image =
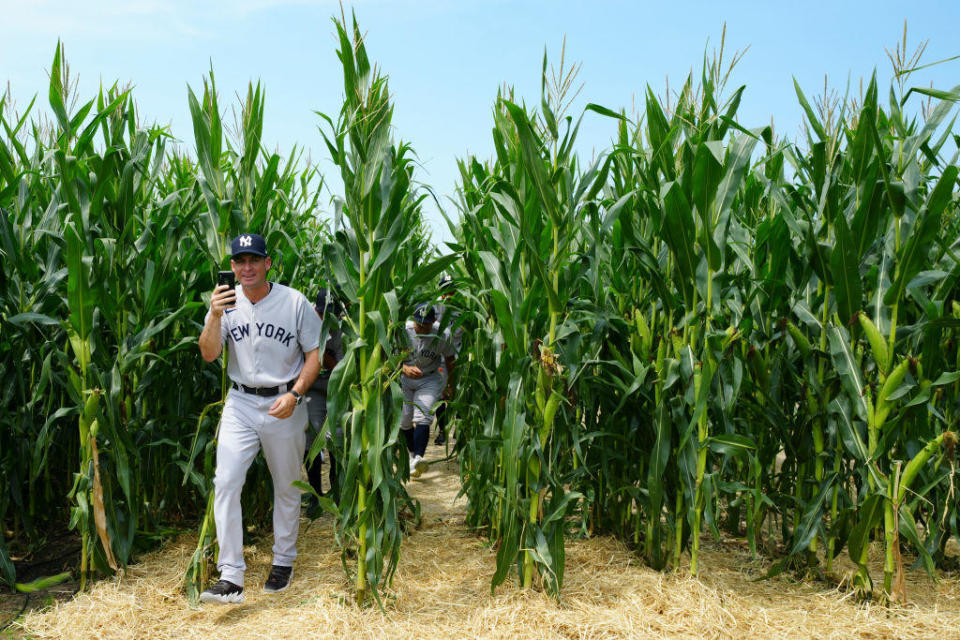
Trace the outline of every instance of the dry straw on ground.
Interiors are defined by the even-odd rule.
[[[439,463],[410,485],[411,493],[423,502],[423,524],[404,543],[402,559],[385,613],[375,607],[361,610],[352,603],[351,586],[343,575],[338,552],[332,548],[332,521],[329,515],[302,527],[293,584],[283,593],[268,596],[260,589],[270,564],[270,538],[247,550],[247,599],[240,605],[189,607],[179,585],[195,540],[187,536],[144,558],[120,580],[105,580],[72,600],[26,616],[21,622],[24,633],[36,638],[131,639],[195,638],[241,640],[247,638],[751,638],[938,638],[960,638],[960,580],[950,577],[933,584],[922,572],[910,571],[907,578],[908,604],[889,608],[856,602],[850,594],[815,582],[795,582],[786,576],[754,582],[764,571],[738,543],[716,545],[705,541],[700,580],[679,573],[660,573],[645,567],[625,546],[607,537],[569,543],[563,601],[558,603],[541,593],[523,593],[511,582],[490,595],[489,580],[495,565],[494,552],[464,527],[462,503],[453,504],[458,487],[455,464]],[[441,456],[440,448],[430,451],[433,458]]]

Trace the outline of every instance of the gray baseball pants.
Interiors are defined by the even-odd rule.
[[[438,370],[418,379],[413,379],[406,376],[401,376],[401,387],[404,398],[404,403],[402,411],[401,428],[405,430],[410,429],[416,424],[430,424],[433,419],[433,412],[446,384],[446,376]]]
[[[297,407],[291,417],[281,420],[266,414],[278,396],[262,397],[232,389],[228,394],[221,420],[216,457],[214,512],[219,547],[218,568],[222,578],[240,586],[244,584],[243,534],[241,504],[241,492],[247,472],[258,451],[262,448],[273,482],[274,495],[273,526],[274,531],[273,564],[291,567],[295,558],[300,514],[300,490],[291,484],[300,478],[306,436],[307,410],[303,404]]]

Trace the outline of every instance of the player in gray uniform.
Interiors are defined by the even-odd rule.
[[[439,323],[450,336],[450,341],[457,355],[461,347],[463,332],[463,327],[458,327],[454,328],[457,319],[461,314],[457,311],[450,309],[449,319],[446,314],[448,310],[447,301],[454,295],[456,291],[452,276],[446,275],[441,278],[438,284],[441,302],[433,306]]]
[[[453,279],[448,274],[441,278],[438,285],[441,295],[441,302],[434,306],[437,316],[437,322],[450,336],[456,357],[460,354],[463,332],[463,328],[459,326],[454,327],[460,315],[458,311],[452,310],[447,314],[448,308],[446,302],[455,292]],[[434,411],[437,422],[437,435],[434,441],[436,445],[442,445],[446,443],[447,437],[447,402],[441,402]],[[447,372],[447,382],[442,395],[442,399],[447,401],[451,399],[452,372]]]
[[[455,355],[453,347],[448,337],[439,333],[439,327],[433,307],[421,303],[417,308],[412,320],[406,323],[405,332],[407,355],[402,366],[401,387],[404,397],[401,426],[410,454],[410,471],[412,477],[419,477],[426,466],[424,458],[435,407],[447,382],[447,374],[452,372]]]
[[[329,336],[323,351],[320,356],[322,369],[307,393],[309,422],[314,436],[320,431],[326,419],[327,411],[327,389],[331,371],[344,356],[340,325],[341,305],[327,289],[321,288],[318,293],[314,307],[318,317],[329,325]],[[335,498],[338,494],[336,490],[337,476],[336,460],[333,455],[333,444],[332,431],[342,438],[342,429],[330,430],[326,435],[328,447],[329,473],[331,492]],[[308,467],[308,477],[311,486],[318,495],[323,495],[322,486],[322,469],[323,453],[322,450]],[[315,499],[310,501],[307,516],[314,517],[318,512],[318,504]],[[313,437],[307,437],[307,451],[312,446]]]
[[[319,345],[321,322],[302,293],[265,279],[272,264],[262,236],[244,233],[233,240],[231,266],[239,286],[218,285],[214,290],[198,345],[205,361],[215,361],[228,341],[228,374],[232,382],[222,413],[216,455],[214,514],[219,548],[218,565],[220,580],[200,595],[201,602],[238,603],[243,601],[244,572],[241,492],[248,468],[261,447],[273,480],[274,498],[273,520],[274,538],[272,567],[263,589],[268,592],[282,591],[289,585],[296,552],[300,507],[300,490],[291,484],[300,478],[308,410],[301,400],[319,372]]]

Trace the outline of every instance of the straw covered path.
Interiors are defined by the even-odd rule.
[[[648,568],[622,544],[605,537],[569,542],[563,598],[559,604],[541,593],[522,593],[511,580],[491,596],[489,581],[495,566],[494,551],[465,527],[463,502],[453,502],[459,486],[455,462],[438,462],[408,488],[423,503],[423,523],[404,543],[401,562],[384,612],[375,607],[361,610],[352,603],[352,592],[332,543],[332,517],[325,515],[313,523],[303,520],[293,585],[281,594],[265,595],[260,588],[270,566],[270,537],[247,549],[247,598],[242,605],[189,607],[179,584],[196,539],[184,535],[129,568],[124,578],[102,581],[83,594],[44,611],[33,611],[20,620],[20,632],[31,638],[173,639],[189,638],[242,640],[248,638],[752,638],[960,638],[960,580],[950,575],[935,584],[918,570],[907,574],[908,604],[890,608],[858,603],[846,592],[815,582],[797,582],[787,576],[756,582],[766,567],[754,564],[744,547],[735,541],[718,544],[705,537],[700,580],[678,573],[661,573]],[[439,460],[444,451],[432,446],[427,459]]]

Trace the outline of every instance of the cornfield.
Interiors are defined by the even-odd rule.
[[[647,88],[641,115],[592,104],[570,116],[576,70],[542,68],[542,100],[531,108],[501,89],[492,108],[493,158],[464,158],[447,255],[431,247],[421,208],[429,193],[416,185],[412,145],[394,141],[387,79],[368,58],[357,25],[334,20],[345,87],[341,112],[321,119],[321,135],[344,184],[325,212],[324,178],[294,150],[285,158],[262,148],[264,92],[253,84],[236,107],[237,126],[227,135],[213,73],[188,94],[195,154],[172,147],[170,131],[139,123],[130,91],[114,86],[81,105],[75,99],[62,45],[55,49],[48,100],[53,119],[14,110],[9,94],[0,101],[0,358],[4,408],[0,430],[0,581],[17,584],[14,559],[44,546],[50,532],[69,527],[79,536],[81,578],[118,571],[165,535],[200,527],[200,538],[186,589],[195,596],[214,550],[209,513],[215,430],[227,381],[223,367],[202,364],[195,344],[216,271],[225,266],[225,243],[240,230],[258,230],[275,252],[273,277],[308,293],[329,284],[349,302],[343,325],[347,355],[331,375],[327,431],[343,430],[341,495],[322,503],[337,519],[337,540],[360,602],[379,601],[420,510],[404,488],[409,472],[401,443],[398,332],[417,303],[437,299],[436,281],[446,272],[457,282],[446,329],[463,331],[451,411],[469,526],[490,539],[498,554],[491,589],[515,575],[523,587],[562,593],[567,539],[608,534],[626,541],[654,568],[701,572],[699,545],[704,535],[743,537],[755,557],[772,560],[770,572],[830,573],[843,551],[855,562],[854,590],[886,600],[901,600],[905,554],[931,572],[954,567],[945,547],[960,535],[955,484],[956,419],[960,410],[960,266],[956,108],[960,89],[907,88],[913,63],[900,65],[888,93],[872,77],[856,98],[810,100],[797,85],[806,138],[796,143],[739,122],[737,112],[747,88],[728,89],[734,65],[719,52],[668,101]],[[605,119],[611,129],[611,147],[586,163],[576,154],[579,125],[584,117]],[[268,482],[250,481],[244,496],[244,517],[263,525],[269,512]],[[874,542],[884,549],[883,584],[874,586],[865,563]]]

